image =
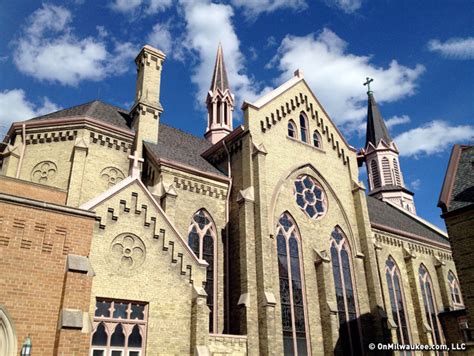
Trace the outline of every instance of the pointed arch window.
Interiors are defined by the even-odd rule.
[[[463,301],[461,296],[460,287],[458,281],[456,277],[452,271],[448,271],[448,279],[450,290],[451,297],[452,301],[454,307],[463,307]]]
[[[344,355],[353,355],[361,353],[361,347],[360,332],[356,302],[356,293],[354,288],[352,266],[350,258],[351,254],[349,245],[346,237],[340,229],[336,227],[331,235],[331,257],[337,304],[340,328],[339,329],[339,338]]]
[[[279,219],[276,232],[280,293],[281,312],[284,350],[284,355],[307,355],[309,351],[309,341],[306,335],[306,325],[305,296],[300,245],[300,235],[296,224],[292,218],[288,213],[283,213]]]
[[[211,217],[204,209],[201,209],[194,214],[189,229],[188,240],[188,244],[191,249],[198,258],[206,261],[208,264],[206,275],[206,279],[205,290],[207,294],[207,304],[210,310],[209,319],[209,331],[214,332],[216,324],[215,318],[216,314],[215,306],[216,278],[215,274],[216,270],[216,245],[215,241],[217,236],[216,232],[216,228]]]
[[[437,316],[437,309],[436,302],[433,289],[433,284],[429,273],[423,263],[419,268],[419,281],[423,299],[425,311],[426,318],[431,328],[432,332],[433,344],[440,344],[442,343],[440,322]]]
[[[398,162],[396,158],[394,158],[393,161],[393,165],[394,169],[395,181],[397,186],[401,186],[402,185],[401,181],[401,177],[399,167]]]
[[[313,143],[314,147],[321,148],[322,148],[322,144],[321,137],[318,131],[316,129],[313,133]]]
[[[382,160],[382,169],[384,180],[384,185],[389,185],[393,184],[392,176],[391,172],[390,163],[387,157],[383,157]]]
[[[308,143],[308,136],[307,121],[306,117],[302,112],[299,117],[300,123],[300,125],[301,141]]]
[[[371,171],[372,179],[373,189],[381,187],[380,186],[380,175],[376,159],[372,160],[370,165],[371,167]]]
[[[410,338],[408,326],[406,308],[401,276],[400,275],[400,271],[393,258],[390,256],[386,262],[385,270],[389,294],[393,320],[397,326],[397,336],[399,344],[410,344]]]
[[[295,139],[297,138],[297,132],[296,125],[293,120],[289,120],[288,123],[288,136]]]

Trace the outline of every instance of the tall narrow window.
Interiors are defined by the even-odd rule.
[[[216,261],[215,256],[215,250],[216,228],[210,216],[203,208],[193,215],[193,217],[189,229],[188,240],[188,244],[197,257],[206,261],[208,264],[206,275],[206,279],[205,290],[207,294],[207,304],[210,310],[209,319],[209,331],[214,333],[215,327],[215,320],[214,316],[216,315],[215,306],[215,272],[216,270],[215,265]]]
[[[292,138],[297,138],[296,135],[296,126],[293,120],[289,120],[288,123],[288,136]]]
[[[321,137],[318,131],[316,129],[313,133],[313,145],[318,148],[322,148],[322,144]]]
[[[393,184],[392,176],[391,171],[390,165],[389,161],[387,157],[383,157],[382,160],[382,170],[383,174],[384,182],[385,185],[389,185]]]
[[[305,115],[301,114],[300,115],[300,124],[301,140],[304,142],[308,142],[307,127],[307,121]]]
[[[387,259],[385,268],[387,283],[388,287],[393,320],[397,326],[397,336],[399,344],[409,344],[410,340],[407,322],[407,317],[403,289],[399,269],[391,256]]]
[[[372,179],[373,189],[381,187],[380,186],[380,176],[377,163],[375,159],[371,161],[371,169]]]
[[[141,356],[144,352],[146,346],[147,316],[148,304],[137,302],[128,302],[103,299],[97,299],[94,317],[94,329],[91,341],[91,356]]]
[[[448,275],[448,279],[450,290],[452,302],[454,307],[463,307],[463,303],[460,291],[460,287],[457,279],[452,271],[449,271]]]
[[[396,184],[397,186],[401,186],[401,179],[399,167],[398,162],[396,158],[394,158],[393,161],[393,166],[395,178]]]
[[[359,323],[357,319],[358,315],[355,299],[355,291],[353,287],[353,278],[350,257],[350,248],[346,238],[340,229],[336,228],[331,235],[331,259],[336,292],[336,296],[339,320],[340,327],[339,332],[339,339],[342,349],[343,355],[356,355],[361,353]]]
[[[429,274],[425,266],[422,264],[419,269],[419,279],[425,310],[426,319],[430,326],[432,331],[433,344],[442,344],[441,333],[441,329],[439,321],[437,315],[437,309],[436,304],[435,297],[433,293],[433,285]]]
[[[289,214],[285,213],[279,218],[276,234],[279,272],[281,312],[283,335],[284,355],[308,355],[308,340],[306,337],[306,323],[304,299],[303,278],[301,271],[302,267],[302,263],[300,251],[300,237],[298,229],[294,221]]]

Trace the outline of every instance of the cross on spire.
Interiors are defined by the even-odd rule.
[[[362,84],[365,86],[367,85],[368,89],[368,93],[371,93],[370,84],[372,81],[373,83],[373,78],[366,77],[366,82]]]
[[[139,163],[145,162],[144,161],[144,159],[140,157],[137,153],[137,150],[135,150],[134,153],[134,155],[129,155],[128,159],[133,160],[133,162],[131,172],[131,174],[132,178],[136,178],[140,176],[140,167]]]

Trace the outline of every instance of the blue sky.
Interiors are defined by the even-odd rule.
[[[290,78],[296,68],[302,69],[306,79],[326,110],[354,147],[361,148],[364,142],[366,107],[366,88],[361,85],[367,76],[374,78],[372,87],[381,110],[401,151],[401,165],[405,181],[414,192],[418,214],[444,228],[436,205],[452,144],[474,142],[474,2],[469,0],[422,1],[388,0],[232,0],[224,2],[173,0],[44,1],[2,2],[0,10],[0,132],[5,132],[12,121],[17,121],[98,98],[124,108],[129,108],[133,100],[135,80],[134,56],[146,42],[167,53],[162,77],[161,100],[165,110],[161,121],[197,135],[203,135],[206,126],[204,101],[209,85],[218,42],[222,42],[230,83],[240,106],[243,99],[252,101],[264,92]],[[242,117],[240,109],[235,109],[236,125]]]

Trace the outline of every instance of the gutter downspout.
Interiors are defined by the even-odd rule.
[[[230,199],[233,182],[232,178],[230,156],[228,149],[224,139],[223,142],[223,146],[225,151],[227,155],[227,175],[229,179],[229,184],[228,191],[226,199],[226,213],[225,222],[226,256],[225,270],[226,280],[226,293],[227,293],[225,306],[226,310],[227,319],[226,320],[226,329],[228,334],[230,331],[230,308],[229,295],[230,297],[229,288],[229,227],[230,213],[229,209],[230,205]]]
[[[16,173],[15,178],[19,178],[20,174],[20,172],[26,148],[26,125],[24,122],[22,125],[22,149],[21,151],[19,160]]]

